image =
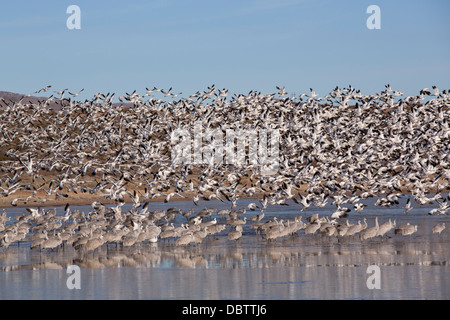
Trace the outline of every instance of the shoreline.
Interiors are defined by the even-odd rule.
[[[95,201],[101,202],[102,204],[107,205],[118,203],[117,201],[108,200],[101,197],[92,197],[90,201],[79,200],[75,201],[49,201],[35,205],[31,204],[23,204],[14,206],[10,205],[6,205],[0,202],[0,210],[4,209],[8,209],[17,208],[15,209],[24,208],[22,209],[31,208],[36,208],[59,207],[63,207],[68,204],[71,206],[89,206]],[[203,203],[210,202],[206,200],[200,200],[197,207],[192,201],[192,199],[187,199],[179,198],[181,199],[172,200],[167,203],[173,203],[175,204],[181,202],[192,202],[193,208],[198,207],[200,208]],[[141,201],[141,206],[145,203],[164,203],[164,197],[157,197],[159,198],[150,199],[145,201]],[[254,196],[250,197],[243,197],[239,200],[257,200],[261,198]],[[132,201],[125,201],[124,204],[132,204]],[[214,199],[213,201],[219,201],[221,200]],[[229,201],[225,201],[225,203]],[[238,204],[239,207],[239,201]]]
[[[25,204],[21,202],[14,206],[10,204],[17,196],[0,197],[0,209],[23,208],[61,207],[68,204],[71,206],[90,206],[93,202],[97,201],[103,204],[113,204],[118,203],[118,201],[107,199],[100,195],[83,195],[72,193],[66,193],[70,196],[66,198],[47,200],[45,202],[41,202],[44,198],[37,197]],[[183,197],[172,197],[168,203],[172,203],[191,201],[193,206],[195,207],[192,199],[194,194],[187,194]],[[150,203],[164,203],[165,196],[159,196],[152,199],[140,199],[141,205],[147,202]],[[262,194],[256,194],[251,196],[239,196],[239,200],[256,200],[261,199],[265,196]],[[127,196],[124,200],[124,204],[132,204],[131,199]],[[200,199],[199,202],[208,202],[208,200]],[[213,199],[210,201],[214,201],[218,199]]]

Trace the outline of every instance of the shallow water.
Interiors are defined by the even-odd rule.
[[[450,234],[447,228],[440,236],[431,233],[431,228],[437,223],[448,221],[448,216],[427,216],[430,207],[418,207],[409,215],[404,215],[402,208],[380,208],[369,205],[361,214],[351,213],[348,221],[353,222],[366,217],[371,228],[375,216],[379,216],[380,224],[391,218],[397,219],[397,226],[407,221],[419,225],[418,232],[410,237],[403,237],[390,232],[389,237],[377,238],[362,242],[357,237],[340,240],[319,235],[305,236],[302,231],[297,235],[268,243],[248,229],[244,229],[244,235],[237,243],[228,241],[224,233],[215,238],[206,238],[202,244],[176,248],[172,241],[162,241],[155,244],[143,244],[128,248],[105,245],[93,253],[84,254],[69,248],[50,251],[29,250],[29,242],[0,249],[0,299],[450,299]],[[275,215],[287,219],[299,214],[298,207],[273,207],[266,211],[266,220]],[[66,272],[69,265],[79,265],[81,290],[67,288],[67,281],[70,275]],[[380,289],[367,289],[367,279],[372,275],[366,271],[370,264],[380,267]],[[176,206],[183,209],[191,208],[191,203],[179,202],[168,204],[152,205],[156,208]],[[333,207],[329,206],[318,210],[311,210],[325,215],[332,212]],[[223,203],[207,202],[208,207],[226,207]],[[8,211],[11,215],[24,213],[24,209],[16,209]]]

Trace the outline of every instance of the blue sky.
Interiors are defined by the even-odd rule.
[[[116,96],[135,90],[145,94],[145,87],[173,87],[173,91],[187,96],[214,84],[219,88],[227,88],[234,93],[246,93],[251,90],[267,93],[276,91],[275,85],[285,86],[288,92],[299,94],[313,88],[321,95],[325,95],[336,86],[352,86],[367,94],[381,91],[387,83],[406,94],[417,94],[420,89],[436,85],[441,89],[450,89],[450,2],[445,0],[417,1],[381,1],[377,0],[317,1],[302,0],[258,1],[185,1],[177,0],[159,1],[109,1],[56,0],[52,1],[3,1],[0,5],[0,57],[2,64],[0,71],[0,90],[24,93],[30,93],[48,84],[53,85],[53,89],[86,90],[79,98],[89,99],[97,92],[116,92]],[[81,30],[70,30],[66,27],[67,7],[73,3],[81,8]],[[367,7],[374,4],[381,8],[381,30],[370,30],[366,27]]]

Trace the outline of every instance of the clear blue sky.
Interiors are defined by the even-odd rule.
[[[250,89],[267,93],[276,91],[275,85],[285,86],[288,92],[299,94],[313,88],[322,96],[337,86],[351,85],[366,94],[382,91],[387,83],[406,94],[417,94],[420,89],[436,85],[441,89],[450,89],[450,1],[381,1],[377,0],[317,1],[304,0],[254,1],[173,0],[139,1],[84,1],[80,0],[20,1],[3,1],[0,5],[0,90],[30,93],[50,83],[54,89],[86,90],[79,98],[88,99],[96,92],[114,92],[118,95],[135,90],[145,94],[145,87],[170,87],[186,96],[213,84],[218,88],[227,88],[234,93],[247,93]],[[81,30],[70,30],[66,28],[67,6],[77,4],[81,10]],[[381,30],[370,30],[366,28],[367,7],[374,4],[381,8]]]

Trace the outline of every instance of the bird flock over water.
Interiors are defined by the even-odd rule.
[[[417,226],[408,224],[398,226],[391,220],[379,225],[376,218],[373,227],[368,228],[363,200],[378,196],[375,206],[387,207],[404,205],[404,213],[409,215],[415,205],[432,205],[429,215],[447,215],[450,208],[450,91],[424,88],[416,96],[406,96],[387,85],[381,93],[365,95],[351,86],[334,90],[321,98],[312,88],[308,94],[290,95],[279,86],[276,93],[267,94],[251,91],[247,94],[229,94],[227,89],[217,89],[213,85],[186,98],[177,98],[181,93],[156,88],[148,89],[142,96],[135,91],[117,98],[121,103],[115,103],[115,94],[97,94],[90,100],[80,101],[75,99],[83,92],[56,91],[50,98],[34,104],[0,99],[0,198],[7,199],[10,206],[27,206],[27,212],[15,221],[3,214],[0,221],[0,245],[6,247],[15,242],[29,240],[32,247],[54,248],[67,244],[90,251],[106,243],[115,242],[125,246],[173,238],[177,245],[200,243],[205,238],[225,231],[230,241],[241,239],[243,233],[252,231],[269,240],[280,238],[303,231],[305,235],[320,233],[338,237],[359,235],[362,240],[384,235],[391,230],[404,236],[417,232]],[[259,164],[236,165],[224,163],[177,163],[172,160],[173,145],[171,134],[178,129],[191,129],[198,123],[208,130],[275,129],[280,132],[278,169],[268,176],[261,173]],[[296,206],[300,215],[290,220],[264,217],[265,210],[271,205]],[[182,211],[178,209],[152,210],[152,201],[159,200],[167,202],[177,199],[192,199],[194,210]],[[100,196],[104,201],[92,201],[92,210],[86,213],[70,210],[71,199],[92,199]],[[61,200],[67,204],[63,215],[37,208]],[[229,203],[229,209],[218,210],[199,207],[211,199]],[[329,215],[320,217],[310,212],[329,204],[336,205]],[[346,219],[351,212],[362,215],[359,222],[352,224]],[[244,208],[238,208],[239,200],[245,198],[256,199]],[[432,231],[440,234],[445,228],[445,224],[438,224]],[[121,210],[125,202],[131,203],[130,211]],[[49,108],[56,100],[61,108]],[[46,86],[37,92],[48,91],[52,86]]]

